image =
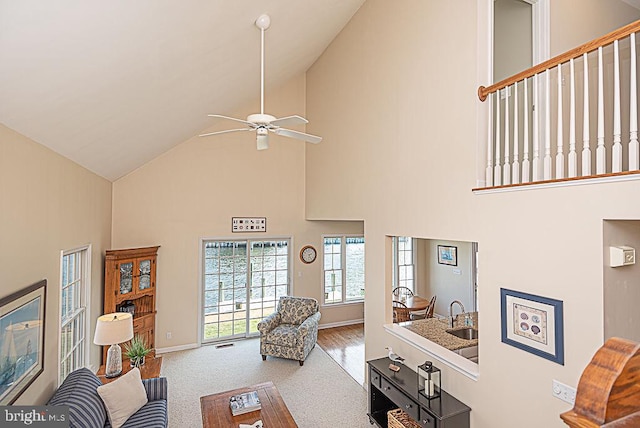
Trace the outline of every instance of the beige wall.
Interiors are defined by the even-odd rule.
[[[550,0],[550,31],[551,35],[550,54],[553,57],[612,31],[622,26],[640,19],[640,11],[633,7],[619,0]]]
[[[474,311],[472,275],[472,242],[442,241],[417,238],[415,242],[416,254],[416,294],[430,299],[433,295],[437,296],[435,314],[442,316],[448,316],[450,303],[454,300],[460,300],[466,311]],[[437,245],[457,246],[457,266],[439,264],[437,257]],[[456,307],[454,312],[458,313],[460,308]]]
[[[363,233],[363,222],[309,222],[304,219],[304,176],[306,143],[270,134],[270,149],[257,152],[254,133],[234,133],[204,138],[194,137],[114,183],[113,207],[113,248],[160,245],[157,269],[157,300],[156,347],[163,348],[192,345],[198,342],[200,283],[199,241],[204,238],[252,238],[291,237],[293,245],[293,294],[321,298],[322,263],[321,258],[322,244],[321,235],[331,233]],[[305,78],[300,77],[266,95],[266,110],[275,117],[305,113]],[[231,234],[231,219],[234,215],[267,217],[267,234]],[[336,323],[363,318],[363,304],[322,309],[322,324]],[[301,264],[298,255],[299,249],[306,244],[313,244],[319,252],[318,260],[310,265]],[[259,110],[259,105],[254,105],[233,116],[242,117]],[[166,339],[166,332],[172,332],[172,339]],[[222,130],[228,123],[219,124]]]
[[[472,243],[468,242],[448,241],[439,241],[429,240],[426,254],[425,254],[428,267],[428,287],[426,296],[437,295],[435,313],[442,316],[448,316],[450,305],[454,300],[460,301],[463,305],[466,311],[470,312],[474,311],[473,296],[473,290],[471,266],[472,256]],[[454,246],[457,247],[457,266],[444,265],[438,263],[437,249],[438,245]],[[460,309],[457,305],[454,309],[454,313],[459,313]]]
[[[640,192],[640,182],[590,185],[474,196],[477,138],[477,118],[485,107],[477,99],[478,74],[479,59],[488,54],[477,42],[477,24],[485,25],[474,5],[484,3],[468,2],[406,0],[401,8],[382,0],[368,0],[307,74],[308,131],[326,136],[324,142],[307,150],[307,213],[310,218],[358,218],[366,221],[367,256],[366,261],[367,298],[365,310],[366,358],[385,356],[384,347],[391,345],[414,368],[428,356],[384,332],[383,324],[391,322],[390,278],[385,257],[390,253],[390,236],[420,236],[443,240],[476,241],[479,245],[479,305],[481,309],[480,352],[480,376],[476,382],[443,366],[443,387],[470,406],[473,428],[508,428],[515,424],[523,428],[564,427],[558,415],[572,407],[550,395],[553,378],[575,386],[583,369],[603,340],[603,309],[602,218],[637,218],[640,214],[640,202],[631,196]],[[564,367],[500,342],[500,286],[565,301],[565,362]],[[555,32],[554,47],[564,43]],[[357,174],[345,167],[349,165],[359,165]],[[559,18],[551,16],[557,26]]]
[[[610,220],[604,221],[603,228],[604,292],[604,335],[605,339],[612,337],[621,337],[640,342],[640,313],[637,308],[640,301],[640,263],[617,267],[610,267],[610,257],[609,246],[628,246],[636,249],[636,256],[640,255],[640,221]]]
[[[72,162],[0,124],[0,296],[4,297],[44,278],[47,282],[45,333],[45,370],[15,404],[42,404],[48,400],[57,386],[58,366],[60,270],[60,255],[62,250],[72,249],[92,244],[91,277],[91,299],[90,310],[91,330],[86,336],[92,341],[95,319],[102,311],[103,252],[110,246],[111,212],[111,183],[101,178]],[[92,345],[90,362],[96,370],[100,362],[100,352],[98,347]]]

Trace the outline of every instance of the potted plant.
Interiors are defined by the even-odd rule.
[[[147,347],[146,342],[143,337],[139,335],[135,335],[130,342],[124,345],[125,349],[125,355],[130,359],[130,363],[132,367],[139,367],[144,364],[145,356],[151,352],[151,349]]]

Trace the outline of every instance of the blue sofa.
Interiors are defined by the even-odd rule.
[[[69,412],[70,428],[96,428],[111,427],[107,416],[107,412],[102,400],[97,392],[97,388],[103,384],[96,375],[86,368],[81,368],[69,374],[46,405],[64,405],[69,406]],[[125,422],[122,428],[166,428],[168,424],[167,399],[167,378],[142,379],[147,394],[148,402]]]

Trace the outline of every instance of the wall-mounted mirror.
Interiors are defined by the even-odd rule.
[[[449,241],[400,236],[394,236],[392,240],[392,304],[395,323],[445,348],[474,362],[478,362],[478,312],[477,297],[478,245],[474,242]]]

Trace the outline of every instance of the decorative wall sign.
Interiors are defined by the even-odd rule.
[[[524,350],[562,365],[564,365],[563,322],[563,301],[501,288],[501,314],[502,342]]]
[[[453,266],[457,266],[457,247],[451,246],[437,245],[438,255],[438,263],[441,264],[449,265]]]
[[[44,357],[44,344],[46,293],[46,280],[42,280],[4,298],[0,299],[0,405],[11,405],[43,371]]]
[[[266,217],[232,217],[232,233],[245,232],[266,232]]]

